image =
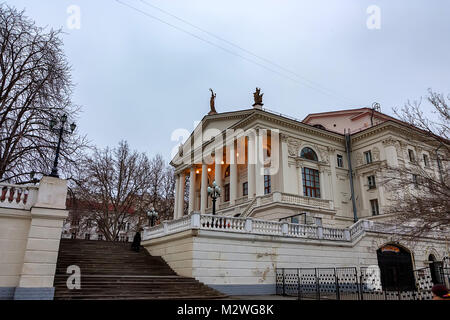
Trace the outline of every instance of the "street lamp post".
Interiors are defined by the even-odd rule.
[[[70,126],[70,131],[66,130],[65,129],[65,125],[67,121],[67,115],[65,114],[61,116],[60,123],[60,127],[58,128],[54,127],[58,124],[56,119],[52,119],[50,122],[50,130],[58,134],[59,135],[58,142],[56,150],[55,158],[52,170],[50,176],[54,177],[59,178],[57,166],[58,166],[58,162],[59,158],[60,150],[62,139],[63,134],[72,134],[76,127],[76,123],[72,123]]]
[[[152,210],[147,211],[147,216],[149,220],[150,226],[153,227],[154,225],[154,220],[158,217],[158,213],[156,212],[154,208],[150,209]]]
[[[215,215],[216,209],[216,200],[219,196],[220,198],[220,193],[221,191],[219,186],[217,185],[215,181],[214,181],[212,187],[208,187],[208,194],[211,196],[213,204],[213,213],[211,214]]]

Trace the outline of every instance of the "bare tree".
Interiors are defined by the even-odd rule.
[[[71,96],[73,87],[70,75],[70,68],[62,49],[63,45],[60,36],[62,31],[52,30],[47,31],[37,26],[21,12],[4,4],[0,4],[0,68],[1,72],[0,87],[0,181],[20,182],[28,179],[31,172],[49,174],[53,160],[57,138],[49,128],[49,122],[54,116],[65,114],[72,120],[77,117],[79,108],[72,103]],[[61,166],[67,168],[75,164],[80,153],[82,146],[86,145],[86,139],[75,134],[66,138],[64,147],[61,151]]]
[[[70,216],[72,223],[78,231],[89,231],[94,223],[97,227],[98,232],[104,235],[107,241],[117,240],[122,227],[129,223],[137,231],[148,223],[147,212],[152,206],[159,214],[159,221],[166,220],[173,216],[174,182],[173,169],[167,167],[162,157],[158,155],[151,160],[143,153],[131,151],[126,141],[121,141],[117,148],[95,149],[93,154],[85,156],[84,160],[80,163],[75,181],[75,187],[69,192]]]
[[[409,226],[403,230],[407,237],[414,238],[427,235],[448,233],[450,226],[450,180],[449,173],[450,145],[449,136],[450,120],[449,97],[434,92],[430,89],[427,99],[433,110],[428,116],[424,112],[420,101],[409,102],[400,110],[394,109],[395,114],[403,121],[414,127],[415,134],[411,136],[411,140],[427,145],[430,157],[412,153],[407,162],[395,167],[391,166],[384,168],[385,185],[390,195],[389,201],[390,205],[385,209],[385,213],[392,213],[394,222],[400,226]]]
[[[169,166],[165,166],[163,170],[163,174],[162,179],[160,185],[159,202],[157,207],[159,214],[159,221],[169,220],[173,219],[174,208],[175,190],[175,179],[174,172],[173,168]]]
[[[104,235],[107,240],[116,240],[122,227],[128,222],[137,217],[140,223],[145,220],[145,213],[144,208],[148,208],[148,202],[147,192],[151,185],[151,168],[149,159],[145,154],[130,150],[128,143],[122,140],[117,148],[96,149],[92,155],[88,155],[80,165],[76,181],[77,185],[74,193],[83,206],[84,214],[89,216],[89,220],[94,221],[99,231]]]

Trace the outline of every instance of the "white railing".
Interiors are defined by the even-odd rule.
[[[325,228],[322,228],[323,239],[330,240],[343,241],[347,240],[345,233],[347,231],[348,233],[348,230],[347,229],[327,228],[323,227]]]
[[[395,227],[394,225],[366,220],[360,220],[348,228],[331,228],[314,225],[296,224],[290,223],[239,217],[231,217],[197,213],[193,213],[176,220],[166,221],[155,227],[144,230],[143,240],[148,240],[187,230],[195,229],[226,232],[265,235],[295,238],[299,238],[320,240],[353,242],[366,232],[372,232],[387,233],[400,232],[399,228]]]
[[[146,229],[148,228],[144,228],[143,237],[143,239],[148,239],[155,238],[169,234],[164,228],[164,226],[163,224],[159,224],[159,225]]]
[[[351,239],[356,238],[364,232],[366,223],[366,226],[368,221],[364,220],[358,220],[356,223],[349,227],[350,237],[353,238]]]
[[[280,203],[297,205],[302,206],[321,209],[333,210],[333,204],[331,200],[307,197],[293,194],[283,193],[277,192],[273,192],[273,193],[261,196],[258,196],[253,199],[244,210],[241,216],[243,217],[247,217],[251,215],[252,211],[256,208],[267,204],[276,202]]]
[[[309,206],[317,208],[326,209],[332,209],[332,205],[330,200],[321,199],[302,196],[292,194],[282,193],[281,196],[281,202],[285,203],[289,203],[304,206]]]
[[[290,223],[288,225],[288,236],[300,238],[304,238],[317,239],[319,236],[318,231],[318,227],[313,225],[294,224]]]
[[[144,240],[161,237],[166,235],[188,230],[192,229],[253,234],[277,236],[297,238],[314,239],[334,241],[345,241],[350,242],[356,239],[365,231],[371,231],[380,232],[380,229],[386,229],[386,225],[382,223],[382,228],[378,227],[376,222],[364,220],[360,220],[349,228],[331,228],[314,225],[298,224],[248,218],[222,216],[206,214],[193,213],[176,220],[166,221],[155,227],[144,230]]]
[[[253,230],[251,230],[255,233],[261,234],[276,235],[283,235],[282,230],[282,226],[283,224],[278,222],[265,220],[253,220],[253,226],[252,224]]]
[[[29,210],[36,201],[37,197],[38,187],[33,185],[34,186],[26,185],[14,185],[10,184],[0,183],[0,207],[7,208],[25,210]]]
[[[168,232],[173,233],[175,233],[179,231],[183,231],[189,228],[191,224],[191,217],[188,215],[179,219],[167,221],[165,222],[166,226]]]
[[[242,196],[244,197],[237,198],[235,202],[235,205],[239,205],[244,203],[248,201],[248,196]]]
[[[200,223],[198,227],[201,229],[210,230],[216,230],[238,232],[246,232],[245,225],[246,219],[235,217],[229,217],[209,215],[200,215]]]
[[[254,198],[253,199],[244,210],[241,215],[241,217],[245,217],[249,215],[253,210],[256,206],[256,200],[258,199]]]

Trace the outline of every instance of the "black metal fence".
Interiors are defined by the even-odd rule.
[[[278,295],[296,296],[300,299],[313,300],[402,300],[428,300],[432,299],[431,289],[433,285],[431,273],[429,268],[425,268],[414,271],[415,283],[416,281],[414,290],[384,290],[381,279],[380,270],[376,265],[369,267],[362,267],[358,269],[354,267],[328,268],[286,268],[276,269],[276,289]],[[442,282],[448,284],[450,277],[450,268],[440,268]]]

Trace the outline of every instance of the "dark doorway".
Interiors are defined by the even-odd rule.
[[[377,250],[378,265],[379,265],[383,290],[390,291],[408,291],[415,290],[415,280],[411,256],[410,252],[396,245],[386,245]]]
[[[443,266],[442,261],[437,261],[437,260],[433,254],[430,254],[428,258],[430,262],[429,266],[430,270],[430,272],[433,284],[439,284],[443,283],[442,274],[442,268]]]

